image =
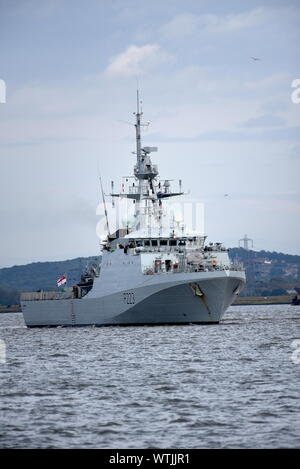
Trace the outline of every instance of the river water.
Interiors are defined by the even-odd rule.
[[[295,448],[300,446],[300,307],[287,305],[263,306],[236,306],[229,309],[220,325],[196,325],[182,326],[28,329],[24,325],[21,314],[0,314],[0,400],[0,448]]]

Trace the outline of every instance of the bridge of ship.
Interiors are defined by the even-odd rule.
[[[116,239],[111,244],[110,249],[113,251],[117,249],[124,250],[124,253],[128,255],[140,256],[142,273],[149,275],[163,273],[173,273],[231,269],[238,267],[230,264],[227,249],[220,243],[211,244],[204,247],[206,236],[159,237],[131,238],[129,237]]]

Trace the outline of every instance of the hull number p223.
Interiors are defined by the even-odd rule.
[[[135,304],[135,300],[134,293],[132,292],[127,292],[123,293],[123,300],[125,304]]]

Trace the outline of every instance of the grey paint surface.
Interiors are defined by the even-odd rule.
[[[245,275],[243,271],[226,270],[209,272],[179,273],[167,273],[156,275],[146,275],[142,274],[138,256],[125,255],[122,250],[114,253],[105,255],[101,270],[100,276],[95,279],[94,286],[87,296],[81,299],[32,301],[23,301],[22,306],[25,322],[29,326],[69,326],[123,324],[145,324],[201,322],[205,323],[218,322],[234,298],[236,290],[240,290],[245,282]],[[203,296],[197,296],[189,284],[198,284]]]

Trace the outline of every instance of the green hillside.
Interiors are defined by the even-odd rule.
[[[0,269],[0,305],[18,304],[19,300],[20,292],[24,291],[51,290],[57,289],[56,282],[59,277],[65,273],[67,274],[68,282],[71,285],[76,283],[85,269],[88,262],[94,261],[98,257],[89,257],[87,258],[82,257],[74,259],[52,262],[40,262]]]
[[[231,259],[235,259],[242,262],[245,266],[246,272],[247,283],[240,296],[261,296],[265,297],[285,295],[300,287],[300,256],[275,252],[246,250],[242,248],[232,248],[229,252]]]

